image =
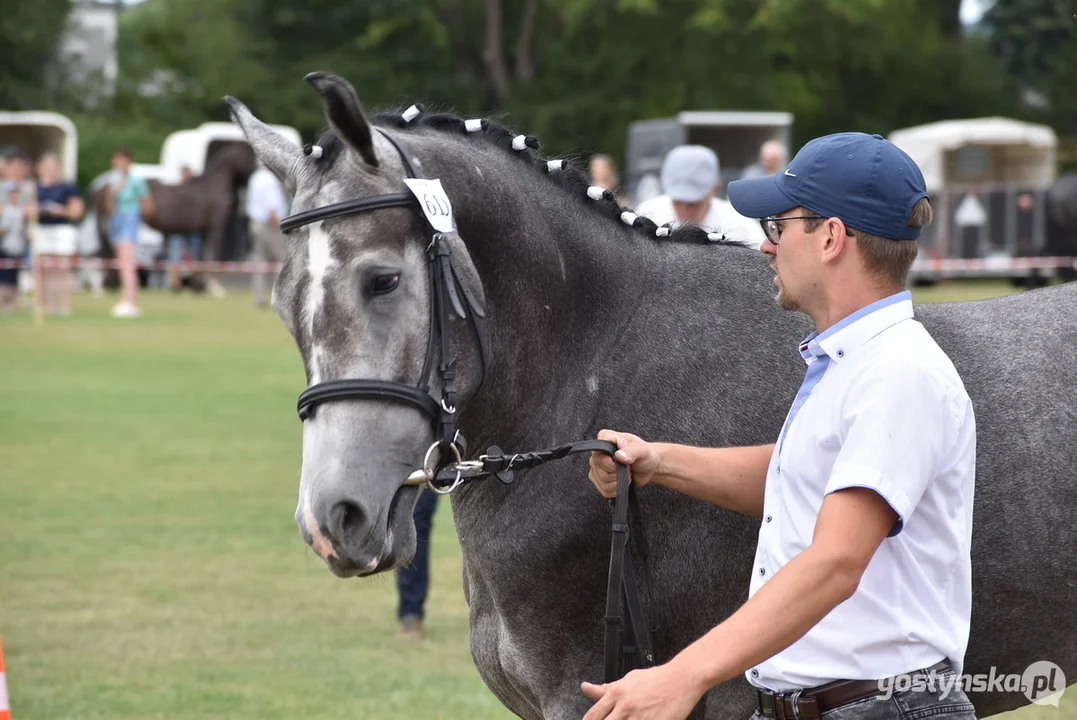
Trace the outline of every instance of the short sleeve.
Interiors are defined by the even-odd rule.
[[[957,436],[958,420],[952,409],[952,398],[941,378],[935,377],[926,367],[905,367],[869,370],[850,387],[840,410],[843,442],[834,464],[825,490],[826,495],[845,488],[861,487],[873,490],[883,497],[900,517],[888,537],[899,534],[914,511],[928,485],[937,474]]]

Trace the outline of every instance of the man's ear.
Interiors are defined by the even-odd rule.
[[[851,245],[852,239],[845,231],[844,223],[836,218],[828,218],[820,229],[824,231],[823,247],[822,258],[823,262],[831,262],[835,260]]]

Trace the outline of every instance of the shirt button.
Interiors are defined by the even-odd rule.
[[[780,466],[779,464],[776,468],[777,475],[778,473],[779,475],[781,471]]]
[[[836,354],[839,358],[844,356],[844,351],[839,349]]]
[[[754,678],[758,678],[759,674],[758,670],[754,669],[751,670],[751,676]]]
[[[766,571],[765,570],[763,567],[759,568],[759,572],[760,576],[764,576]]]
[[[765,518],[765,522],[769,523],[771,522],[773,518],[771,515],[767,515]]]

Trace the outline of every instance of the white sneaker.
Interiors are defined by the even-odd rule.
[[[138,308],[129,302],[123,301],[114,306],[111,313],[113,317],[120,318],[130,318],[137,317],[141,314]]]

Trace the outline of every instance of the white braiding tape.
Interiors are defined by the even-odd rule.
[[[518,135],[513,139],[512,144],[513,149],[519,151],[526,149],[526,135]]]
[[[402,116],[404,121],[409,123],[421,114],[420,108],[416,105],[413,105],[404,112]]]
[[[589,186],[587,192],[588,196],[593,200],[597,201],[603,199],[607,193],[607,189],[597,186]]]
[[[552,160],[547,162],[547,168],[549,172],[555,172],[564,169],[564,160],[560,159]]]
[[[320,158],[322,156],[323,150],[320,146],[315,144],[311,146],[310,154],[309,154],[311,158],[316,159]]]
[[[668,237],[670,234],[670,228],[665,226],[656,228],[656,237]]]
[[[637,215],[629,211],[625,211],[621,213],[620,218],[626,225],[632,226],[637,218]]]
[[[483,120],[479,119],[470,119],[465,121],[465,130],[468,132],[476,132],[482,129]]]
[[[712,232],[707,234],[707,239],[712,242],[724,241],[727,238],[721,233],[716,232]]]

